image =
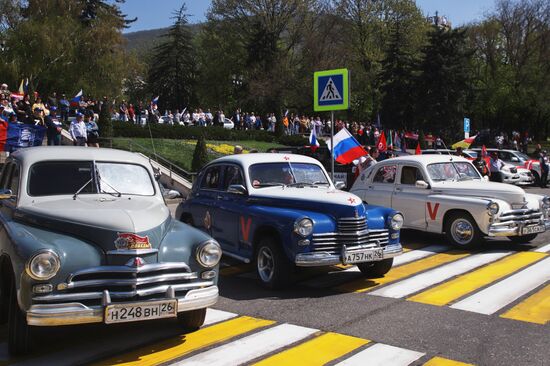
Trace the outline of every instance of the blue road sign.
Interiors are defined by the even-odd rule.
[[[314,111],[322,111],[341,110],[348,109],[349,105],[349,75],[347,69],[340,69],[336,70],[329,70],[314,73]]]
[[[464,118],[464,131],[465,133],[469,133],[470,131],[470,119],[468,118]]]

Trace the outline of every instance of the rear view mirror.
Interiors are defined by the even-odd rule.
[[[242,195],[246,195],[247,193],[247,189],[242,185],[230,185],[227,190],[228,193],[230,193]]]
[[[340,190],[345,188],[346,187],[345,183],[341,181],[337,181],[336,183],[335,181],[335,188]]]
[[[421,189],[429,189],[430,187],[430,185],[426,182],[422,180],[419,180],[415,182],[415,187]]]

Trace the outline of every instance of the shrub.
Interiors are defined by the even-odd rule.
[[[200,135],[194,151],[191,167],[191,171],[197,172],[207,163],[209,162],[204,136]]]

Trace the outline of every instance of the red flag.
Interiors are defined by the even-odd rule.
[[[387,150],[387,143],[385,135],[385,133],[382,129],[377,145],[377,147],[379,152],[383,152]]]
[[[415,151],[415,155],[421,155],[421,149],[420,144],[418,141],[417,146]]]
[[[481,154],[482,158],[488,157],[487,156],[487,152],[486,147],[487,146],[483,145],[481,150]]]

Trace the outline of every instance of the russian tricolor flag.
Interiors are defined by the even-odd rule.
[[[313,152],[317,151],[316,150],[320,145],[317,139],[315,126],[312,126],[312,129],[309,138],[310,147],[312,151]]]
[[[364,149],[359,143],[350,133],[345,127],[333,137],[334,149],[332,147],[330,141],[327,141],[328,148],[331,150],[334,157],[336,161],[342,164],[350,164],[354,160],[366,155],[368,154]]]
[[[72,102],[78,102],[76,103],[80,102],[83,95],[83,90],[81,89],[75,96],[72,100]]]

